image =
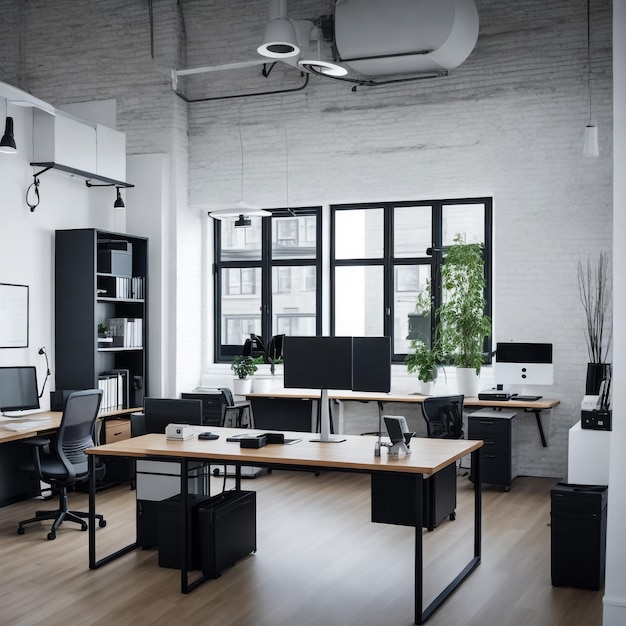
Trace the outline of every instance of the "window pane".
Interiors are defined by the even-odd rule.
[[[384,213],[383,209],[360,209],[356,210],[335,210],[335,259],[346,259],[383,258],[384,230],[383,225]]]
[[[384,332],[384,289],[383,266],[355,266],[353,267],[337,267],[335,271],[335,336],[381,336]]]
[[[316,258],[316,216],[311,216],[272,217],[272,259],[296,258]]]
[[[243,345],[244,340],[252,333],[261,335],[261,268],[230,268],[222,270],[221,326],[222,344],[231,345]]]
[[[430,287],[431,269],[429,265],[404,265],[395,267],[394,298],[394,353],[403,354],[407,352],[412,339],[419,339],[430,346],[430,320],[431,316],[430,295]]]
[[[257,260],[261,259],[261,228],[262,218],[258,217],[251,217],[251,227],[235,227],[235,220],[221,220],[221,261],[244,260]]]
[[[444,246],[448,246],[452,245],[457,234],[461,234],[463,239],[464,243],[484,243],[485,239],[484,232],[484,219],[485,207],[483,203],[479,204],[443,205],[442,210],[443,232],[443,237],[442,242]]]
[[[426,257],[426,249],[432,246],[432,206],[415,206],[411,207],[394,207],[394,258],[421,257]]]
[[[273,267],[272,272],[272,307],[273,317],[271,334],[288,334],[309,336],[316,334],[316,292],[315,267],[290,266],[288,267]]]

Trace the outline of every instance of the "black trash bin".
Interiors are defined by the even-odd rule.
[[[551,569],[552,585],[599,590],[604,584],[606,552],[606,530],[607,486],[558,483],[551,491]]]

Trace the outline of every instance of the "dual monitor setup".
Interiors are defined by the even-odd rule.
[[[284,388],[320,389],[320,437],[314,441],[331,442],[344,442],[344,438],[331,436],[328,389],[370,392],[389,392],[391,387],[391,341],[389,337],[285,336],[283,340]]]

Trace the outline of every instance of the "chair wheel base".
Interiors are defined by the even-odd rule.
[[[19,535],[23,535],[25,532],[25,531],[24,527],[20,526],[19,526],[17,530],[17,534]]]
[[[55,532],[51,532],[47,534],[47,539],[50,540],[54,540],[56,538],[56,534]]]

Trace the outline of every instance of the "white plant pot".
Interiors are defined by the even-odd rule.
[[[466,368],[456,367],[457,389],[458,393],[464,395],[465,398],[477,396],[479,391],[480,375],[477,375],[475,368]]]
[[[273,382],[273,377],[267,377],[255,376],[253,380],[253,387],[254,393],[259,393],[261,394],[270,393],[272,388]]]
[[[233,395],[246,395],[251,393],[252,385],[252,378],[239,379],[241,378],[233,378]]]
[[[432,395],[434,387],[436,381],[431,381],[425,382],[418,379],[418,383],[417,390],[419,394],[423,395],[428,396]]]

